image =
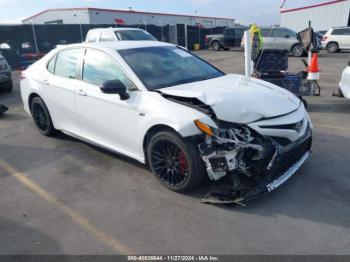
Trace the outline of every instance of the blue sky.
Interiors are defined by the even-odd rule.
[[[0,23],[19,22],[24,18],[48,8],[79,7],[92,7],[118,9],[123,9],[127,10],[130,6],[136,11],[145,11],[162,12],[186,14],[196,14],[206,16],[219,16],[235,18],[239,23],[247,24],[255,22],[261,25],[271,25],[279,23],[279,10],[282,0],[121,0],[119,1],[113,0],[47,0],[43,1],[31,0],[0,0]],[[286,8],[298,7],[311,4],[325,2],[328,0],[286,0]]]

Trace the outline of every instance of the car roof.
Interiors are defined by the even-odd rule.
[[[59,49],[64,49],[78,47],[83,47],[81,48],[87,47],[99,49],[119,50],[128,49],[138,48],[149,47],[158,47],[175,46],[175,45],[163,42],[157,41],[111,41],[107,42],[103,42],[85,43],[73,44],[61,46],[60,45]]]
[[[272,30],[283,29],[287,29],[291,30],[291,29],[284,27],[260,27],[260,29],[267,30]]]
[[[342,27],[334,27],[330,29],[349,29],[350,27],[348,26],[344,26]]]
[[[108,28],[95,28],[90,30],[93,31],[101,31],[106,30],[121,31],[129,31],[131,30],[144,31],[144,30],[137,28],[118,28],[110,27]]]

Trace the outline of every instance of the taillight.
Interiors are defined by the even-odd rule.
[[[24,76],[23,71],[20,71],[19,80],[21,81],[25,79],[25,74]]]

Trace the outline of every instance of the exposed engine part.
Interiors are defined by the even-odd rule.
[[[263,152],[268,153],[262,155],[262,159],[257,161],[253,161],[247,172],[244,172],[244,168],[252,155],[243,157],[246,148],[239,150],[239,146],[234,152],[237,153],[236,163],[243,163],[237,165],[237,169],[230,171],[227,169],[226,175],[222,175],[220,179],[214,181],[211,189],[201,201],[202,203],[217,204],[232,204],[244,206],[247,201],[268,193],[279,187],[295,174],[309,156],[311,152],[312,139],[311,134],[311,130],[309,127],[302,138],[295,142],[285,147],[280,147],[272,143],[270,149],[264,148]],[[218,154],[224,154],[228,152],[218,151]],[[211,163],[209,158],[209,163]]]
[[[205,163],[206,163],[208,175],[211,180],[218,180],[223,177],[227,175],[227,171],[231,171],[238,168],[238,162],[237,157],[238,153],[236,149],[232,151],[228,151],[214,152],[207,156],[202,157]]]
[[[217,135],[211,137],[207,137],[205,142],[199,145],[199,149],[207,168],[208,175],[210,179],[216,181],[227,175],[228,172],[240,172],[249,176],[253,175],[251,168],[255,162],[272,155],[275,152],[271,152],[272,147],[271,143],[267,143],[261,138],[255,135],[249,128],[243,126],[239,127],[221,128],[217,131]]]

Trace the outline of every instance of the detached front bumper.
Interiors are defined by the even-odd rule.
[[[292,166],[282,175],[271,183],[267,185],[266,186],[267,191],[270,192],[274,190],[280,186],[284,183],[297,172],[300,168],[306,161],[308,158],[310,154],[310,152],[306,152],[302,158],[296,163]]]
[[[225,177],[221,178],[222,181],[213,182],[220,186],[214,186],[212,191],[208,193],[206,197],[202,201],[203,203],[224,204],[236,203],[242,205],[249,200],[253,199],[266,194],[278,188],[294,175],[298,171],[308,158],[310,156],[312,143],[312,132],[309,125],[304,135],[304,136],[297,141],[286,146],[276,146],[276,149],[273,155],[268,158],[268,161],[260,166],[260,174],[253,176],[247,176],[239,172],[229,172]]]

